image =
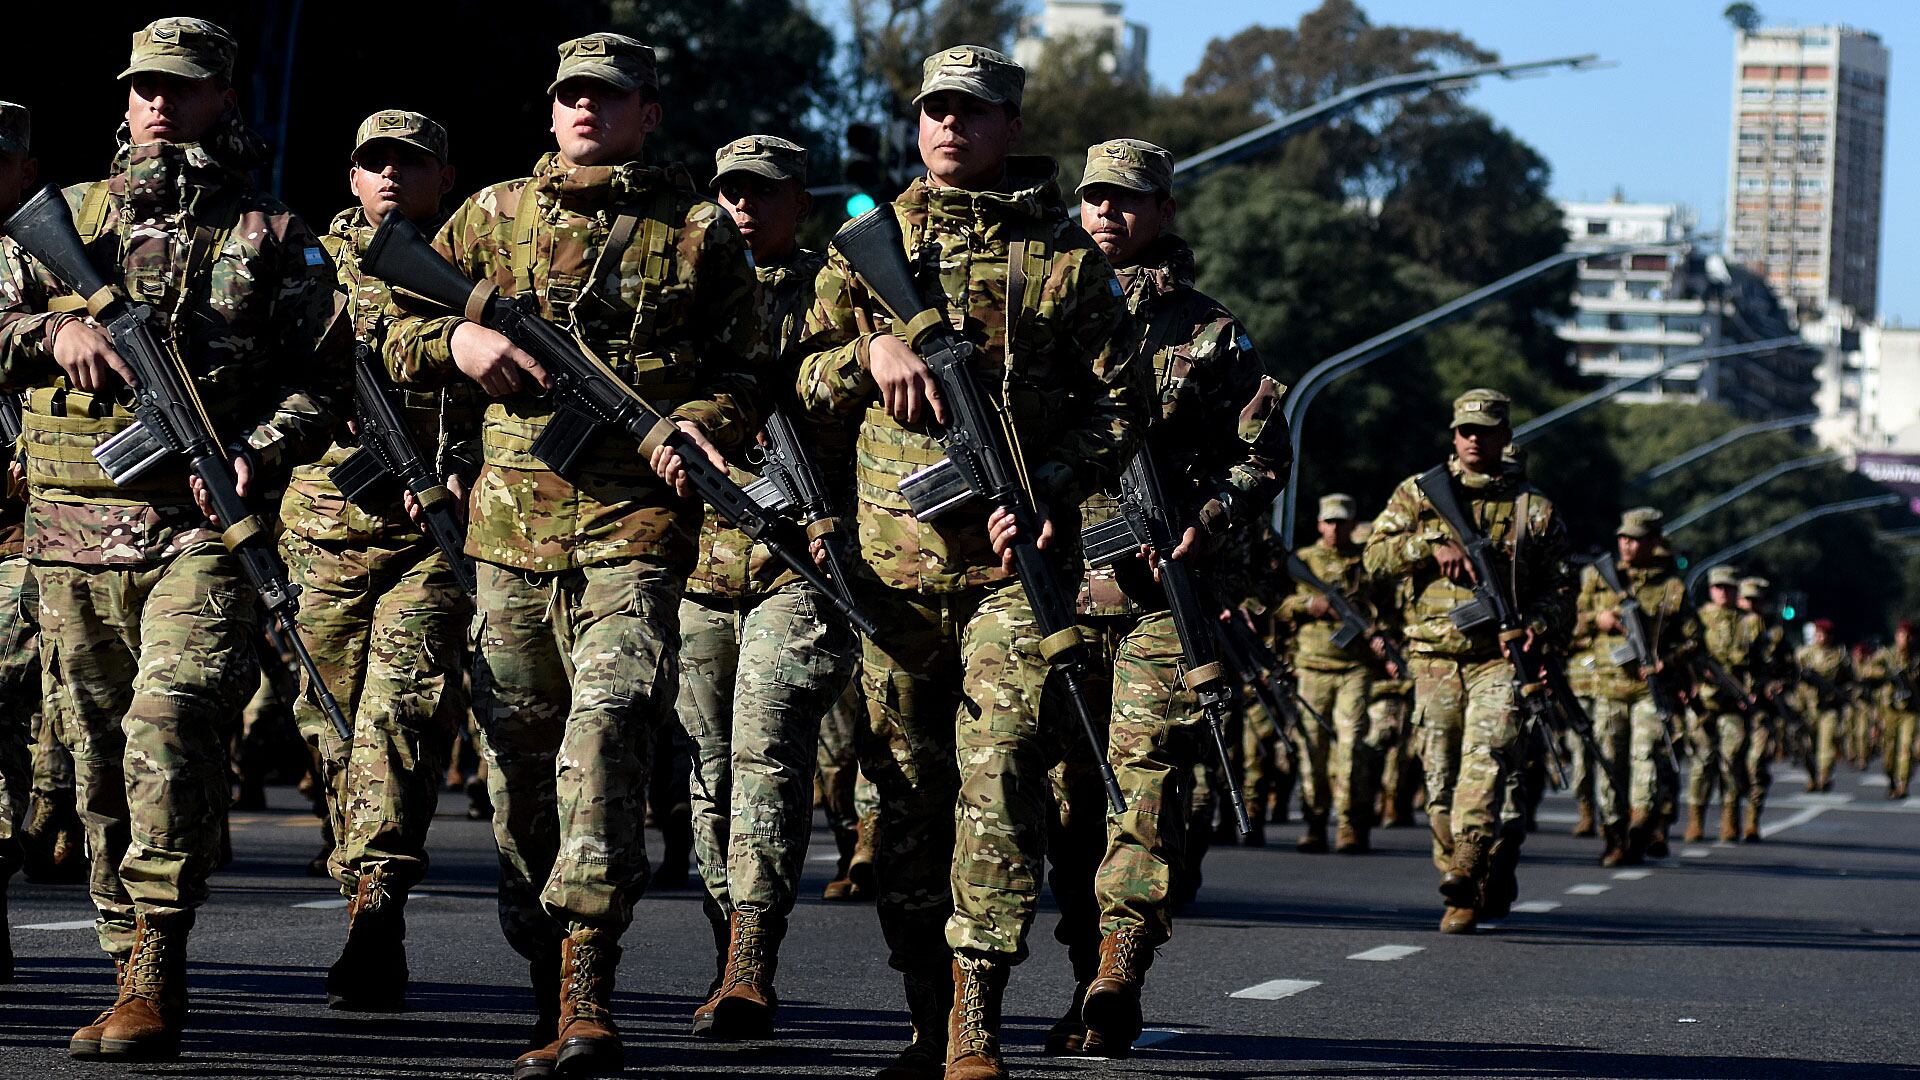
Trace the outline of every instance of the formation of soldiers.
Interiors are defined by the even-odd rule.
[[[642,837],[651,788],[672,790],[671,732],[684,732],[691,846],[713,932],[715,976],[690,1026],[712,1040],[763,1038],[775,1032],[777,960],[811,831],[816,778],[840,851],[828,899],[872,897],[912,1027],[885,1080],[1001,1078],[1000,1003],[1049,883],[1077,987],[1047,1052],[1124,1055],[1141,1032],[1145,976],[1231,807],[1244,799],[1249,844],[1300,795],[1301,851],[1365,854],[1374,828],[1430,820],[1446,932],[1469,931],[1515,902],[1520,851],[1552,767],[1562,766],[1609,866],[1662,855],[1685,802],[1687,838],[1700,838],[1717,787],[1723,839],[1756,839],[1774,759],[1804,755],[1814,789],[1882,747],[1899,798],[1914,754],[1912,628],[1879,653],[1851,658],[1823,627],[1795,658],[1761,581],[1716,567],[1705,607],[1691,605],[1652,509],[1628,511],[1607,559],[1577,568],[1564,524],[1510,451],[1510,400],[1484,388],[1455,401],[1448,462],[1399,485],[1371,524],[1344,493],[1320,499],[1317,543],[1273,559],[1264,519],[1289,461],[1279,386],[1235,317],[1194,287],[1195,255],[1176,235],[1170,155],[1123,137],[1090,147],[1076,208],[1061,197],[1051,160],[1018,156],[1024,72],[999,52],[963,45],[927,57],[916,106],[924,174],[872,219],[899,233],[882,259],[848,241],[816,254],[795,239],[810,209],[805,148],[749,132],[718,148],[711,199],[643,153],[666,113],[651,48],[611,32],[564,42],[549,93],[555,146],[530,172],[458,201],[448,131],[408,110],[370,115],[353,137],[350,205],[320,235],[247,179],[261,148],[238,118],[232,37],[210,22],[170,17],[140,30],[123,73],[129,108],[110,176],[62,193],[85,258],[110,286],[82,293],[14,222],[0,246],[0,382],[20,407],[0,592],[0,876],[29,860],[84,867],[116,983],[108,1008],[70,1036],[73,1057],[167,1060],[187,1023],[187,940],[223,848],[229,745],[261,683],[262,589],[241,559],[265,534],[301,594],[289,648],[314,660],[295,705],[332,839],[324,867],[349,899],[346,941],[325,982],[331,1008],[384,1012],[406,1007],[405,901],[427,869],[426,837],[457,735],[473,719],[499,853],[501,928],[527,964],[535,1018],[514,1077],[607,1075],[623,1060],[612,994],[624,934],[652,871]],[[163,341],[239,495],[274,513],[241,516],[176,455],[134,473],[107,467],[151,419],[145,384],[122,356],[136,314]],[[780,534],[751,508],[700,505],[773,480],[791,434],[843,509]],[[0,208],[43,223],[25,109],[0,102]],[[426,481],[376,485],[358,462],[395,425]],[[1086,569],[1080,540],[1157,514],[1168,528]],[[937,489],[942,464],[991,451],[1011,486],[980,471]],[[1696,759],[1683,801],[1676,750]],[[416,281],[452,280],[455,304]]]

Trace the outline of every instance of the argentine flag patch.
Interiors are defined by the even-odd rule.
[[[320,266],[325,264],[325,257],[321,248],[316,246],[305,247],[303,254],[306,265],[311,266]]]
[[[1122,287],[1116,276],[1109,279],[1109,287],[1111,295],[1115,297],[1120,297],[1124,294]]]

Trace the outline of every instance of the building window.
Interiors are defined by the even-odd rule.
[[[1609,223],[1603,220],[1590,220],[1585,223],[1585,236],[1605,236],[1609,234]]]
[[[1763,192],[1767,186],[1763,177],[1752,175],[1740,175],[1737,181],[1737,191],[1744,193],[1754,193]]]
[[[1605,280],[1583,280],[1578,283],[1577,292],[1579,296],[1590,298],[1605,298],[1611,296],[1613,291],[1613,283]]]
[[[1585,330],[1604,330],[1611,329],[1608,316],[1604,313],[1583,310],[1576,314],[1575,325],[1579,328]]]
[[[1824,181],[1818,177],[1801,177],[1795,182],[1796,190],[1803,194],[1809,194],[1818,193],[1824,190]]]
[[[1771,178],[1770,187],[1771,192],[1775,194],[1784,194],[1792,192],[1792,177],[1784,175],[1776,175]]]
[[[1669,257],[1665,254],[1634,254],[1631,258],[1630,269],[1637,271],[1666,271],[1669,267]]]
[[[1701,332],[1701,319],[1697,316],[1671,316],[1667,318],[1666,331],[1675,334],[1697,334]]]
[[[1751,86],[1741,88],[1741,100],[1750,102],[1767,100],[1769,96],[1769,88],[1764,86]],[[1782,91],[1783,98],[1789,91]]]
[[[1655,360],[1660,356],[1659,351],[1655,346],[1647,345],[1621,345],[1618,351],[1618,360],[1628,362],[1643,362]]]

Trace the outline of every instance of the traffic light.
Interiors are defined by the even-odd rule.
[[[877,204],[876,194],[887,186],[887,168],[885,148],[880,128],[870,124],[854,123],[847,127],[845,137],[847,152],[844,159],[843,176],[845,183],[853,189],[847,196],[845,211],[852,218],[871,209]]]
[[[1780,614],[1784,621],[1791,621],[1797,618],[1798,610],[1791,602],[1782,607]]]

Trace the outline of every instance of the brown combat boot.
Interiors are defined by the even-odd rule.
[[[874,864],[878,843],[879,817],[877,811],[869,813],[861,818],[858,827],[858,835],[852,856],[848,862],[847,878],[850,884],[848,897],[852,900],[870,899],[875,895],[876,887]]]
[[[1742,840],[1747,843],[1759,843],[1763,840],[1760,824],[1762,809],[1759,805],[1749,805],[1746,809],[1744,815],[1744,826]]]
[[[765,1038],[772,1034],[778,998],[773,985],[777,964],[777,952],[784,930],[784,921],[758,905],[742,905],[734,910],[730,922],[730,942],[720,988],[711,1000],[713,1022],[706,1036],[722,1040]]]
[[[576,923],[561,944],[557,1070],[570,1076],[607,1075],[619,1071],[623,1056],[619,1033],[613,1017],[612,998],[621,951],[613,932]]]
[[[1739,807],[1732,802],[1723,800],[1722,812],[1718,838],[1724,842],[1736,842],[1739,838]]]
[[[1507,917],[1518,896],[1517,868],[1526,833],[1525,827],[1516,822],[1504,827],[1487,850],[1486,863],[1476,914],[1479,921],[1494,921]]]
[[[1105,1053],[1111,1056],[1125,1055],[1139,1036],[1143,1025],[1141,998],[1145,975],[1155,955],[1140,927],[1121,927],[1101,941],[1099,969],[1089,986],[1082,1012],[1090,1034],[1097,1035]]]
[[[1084,996],[1100,968],[1101,944],[1097,937],[1090,941],[1077,934],[1075,939],[1069,946],[1069,959],[1075,982],[1068,1010],[1050,1027],[1042,1052],[1048,1056],[1080,1055],[1087,1051],[1088,1033],[1083,1014]]]
[[[538,1080],[553,1075],[557,1070],[559,1047],[559,959],[556,953],[529,962],[530,983],[536,1000],[536,1018],[529,1032],[525,1050],[514,1062],[513,1080]]]
[[[119,997],[99,1032],[99,1052],[103,1058],[145,1062],[174,1060],[178,1056],[179,1042],[187,1010],[185,971],[187,933],[193,921],[190,915],[170,917],[159,924],[137,915],[135,941],[123,975]]]
[[[1329,849],[1327,833],[1327,823],[1324,817],[1303,816],[1304,831],[1296,841],[1296,851],[1313,854],[1326,853]]]
[[[1704,839],[1705,831],[1705,809],[1703,805],[1691,804],[1687,807],[1688,823],[1683,834],[1683,842],[1696,843]]]
[[[1577,811],[1577,819],[1570,834],[1577,838],[1588,838],[1596,836],[1596,823],[1594,809],[1590,803],[1583,801],[1578,804]]]
[[[349,906],[349,932],[341,954],[329,970],[325,982],[328,1007],[335,1010],[375,1012],[404,1012],[409,971],[405,951],[404,894],[390,890],[386,874],[377,870],[360,876]]]
[[[102,1031],[119,1003],[120,994],[124,983],[126,968],[126,959],[115,957],[114,961],[115,1002],[97,1016],[91,1023],[76,1030],[70,1038],[69,1047],[70,1057],[78,1059],[94,1059],[101,1056],[100,1040]]]
[[[887,1066],[876,1075],[876,1080],[941,1080],[947,1052],[948,1024],[954,996],[952,972],[943,969],[937,972],[909,973],[904,976],[906,998],[912,1024],[913,1037],[909,1045]]]
[[[1486,838],[1477,834],[1467,834],[1454,837],[1450,864],[1439,885],[1439,891],[1450,907],[1474,907],[1478,905],[1481,879],[1485,874],[1488,843]]]
[[[1443,874],[1449,873],[1453,865],[1454,839],[1451,828],[1449,812],[1445,809],[1429,810],[1429,826],[1433,838],[1432,857],[1436,870]]]
[[[1627,861],[1629,840],[1616,826],[1607,826],[1602,831],[1604,843],[1603,852],[1599,859],[1599,865],[1604,868],[1614,868],[1623,865]]]
[[[948,1024],[947,1040],[950,1056],[943,1074],[943,1080],[1006,1080],[1007,1073],[1002,1062],[999,1036],[1002,1000],[1010,968],[1002,961],[957,956],[953,963],[954,998]]]
[[[1370,851],[1370,838],[1366,828],[1350,823],[1343,823],[1337,828],[1334,851],[1339,854],[1363,854]]]
[[[849,876],[849,868],[859,842],[860,830],[857,821],[852,829],[835,831],[837,858],[834,877],[823,887],[822,899],[829,901],[847,901],[852,899],[852,882]]]
[[[1478,924],[1474,909],[1470,907],[1459,907],[1449,904],[1444,908],[1439,930],[1444,934],[1469,934],[1476,931]]]
[[[697,1037],[711,1037],[717,1001],[724,983],[732,944],[731,918],[710,896],[701,902],[712,935],[715,955],[715,974],[709,986],[707,997],[694,1013],[690,1033]]]
[[[1636,866],[1642,864],[1659,826],[1659,819],[1650,810],[1635,811],[1625,836],[1623,865]]]

